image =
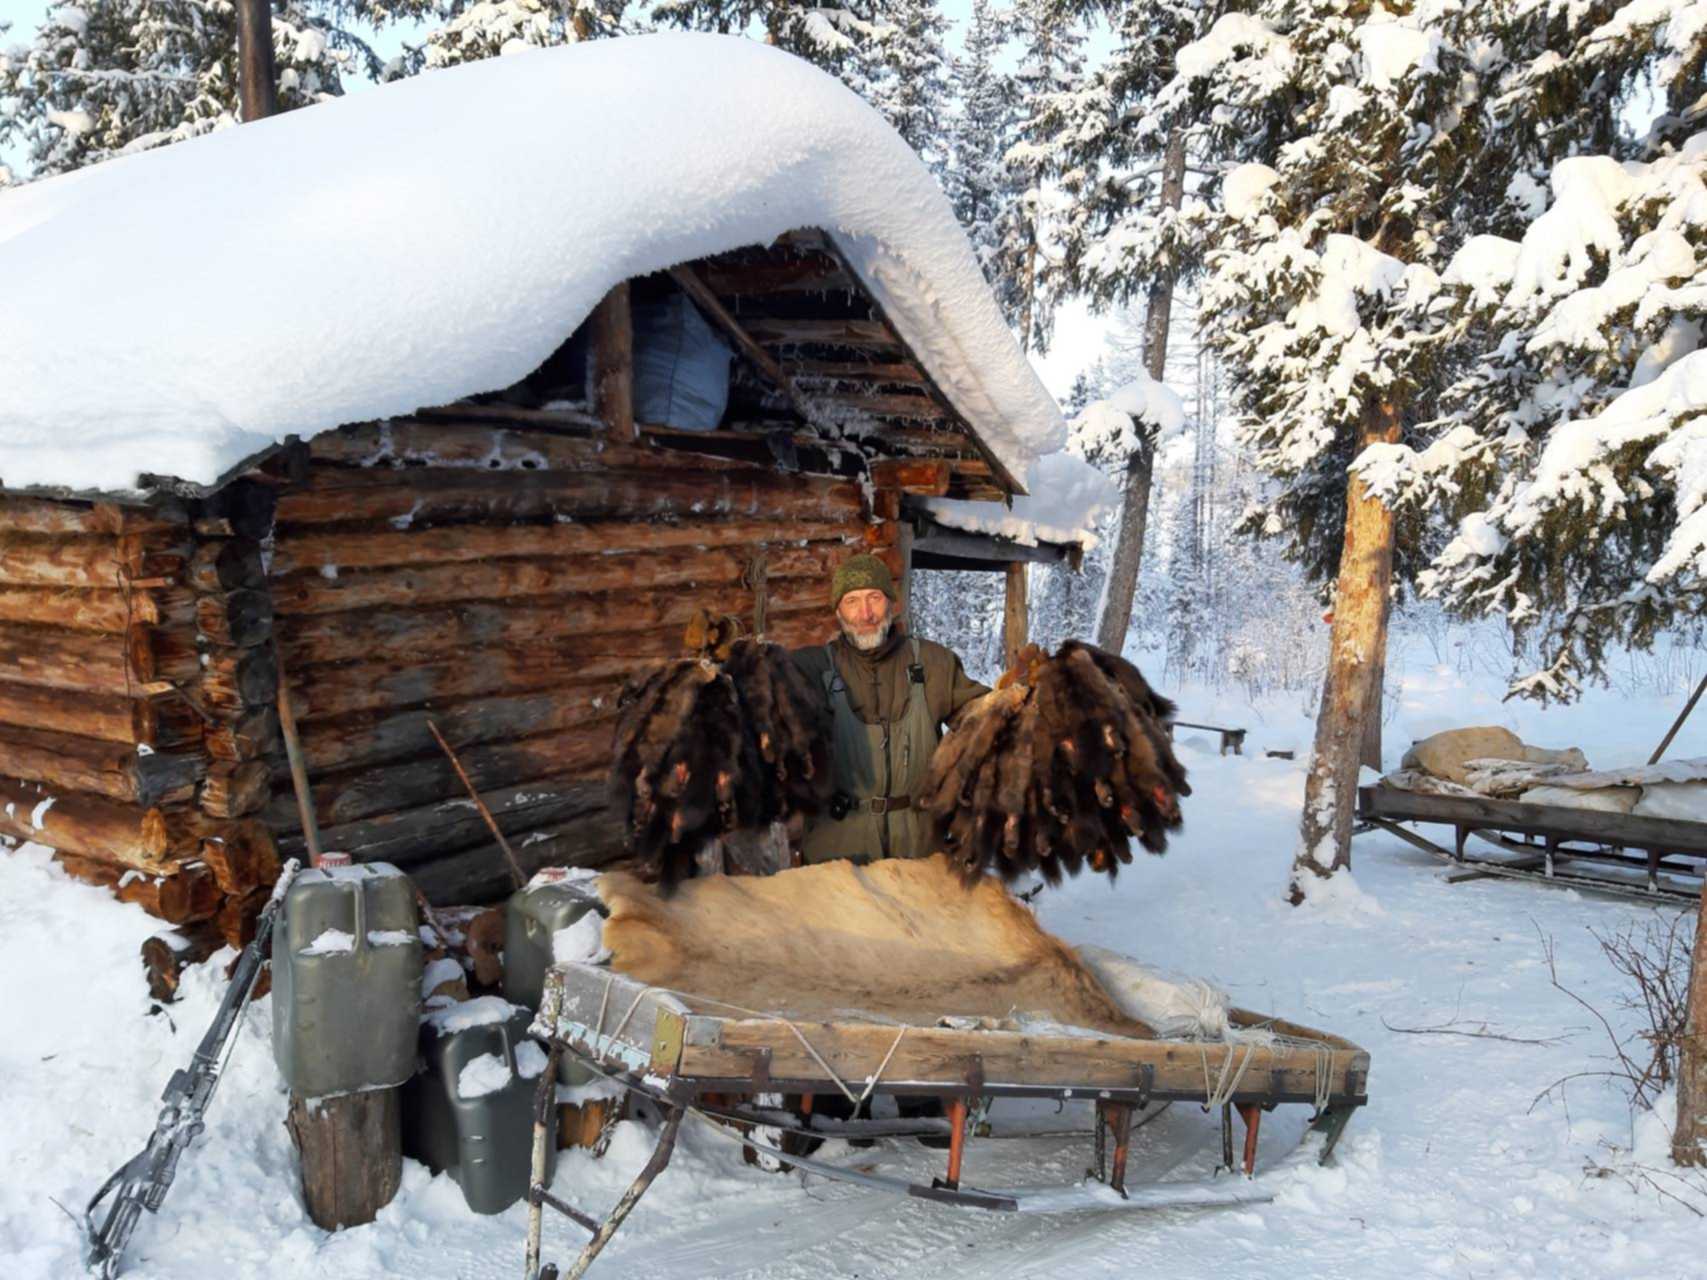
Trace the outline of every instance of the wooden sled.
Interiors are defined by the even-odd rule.
[[[1368,1053],[1342,1038],[1242,1010],[1231,1013],[1235,1027],[1265,1029],[1271,1036],[1227,1043],[1062,1034],[856,1020],[805,1022],[778,1017],[728,1016],[728,1006],[644,985],[607,968],[571,963],[550,970],[533,1034],[549,1045],[550,1066],[540,1077],[525,1279],[558,1280],[558,1268],[541,1264],[542,1208],[553,1207],[586,1229],[592,1238],[562,1277],[581,1277],[670,1159],[681,1123],[690,1115],[723,1127],[733,1140],[786,1164],[899,1194],[960,1207],[1008,1213],[1247,1203],[1271,1198],[1245,1179],[1128,1188],[1126,1170],[1133,1116],[1153,1102],[1194,1102],[1221,1110],[1224,1165],[1235,1168],[1232,1115],[1244,1120],[1243,1173],[1253,1175],[1261,1114],[1283,1103],[1310,1104],[1326,1164],[1353,1112],[1367,1101]],[[601,1221],[559,1200],[544,1185],[558,1062],[567,1054],[657,1107],[663,1118],[657,1148],[633,1184]],[[963,1157],[981,1115],[994,1099],[1015,1097],[1095,1101],[1095,1172],[1102,1185],[1017,1191],[962,1186]],[[940,1134],[948,1139],[946,1175],[927,1186],[823,1163],[801,1154],[803,1137],[893,1135],[899,1132]],[[812,1099],[828,1095],[858,1103],[875,1096],[941,1100],[942,1120],[812,1123]],[[767,1145],[749,1132],[757,1124],[783,1131],[780,1146]]]
[[[1357,833],[1379,829],[1465,870],[1451,882],[1488,878],[1529,880],[1648,901],[1663,898],[1700,899],[1707,862],[1707,824],[1477,797],[1434,795],[1378,785],[1358,789]],[[1407,828],[1403,823],[1447,825],[1455,832],[1451,849]],[[1500,852],[1490,854],[1467,844],[1473,834]]]

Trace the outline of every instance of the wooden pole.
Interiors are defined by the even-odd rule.
[[[282,659],[278,659],[280,665],[276,698],[281,734],[285,743],[288,762],[306,846],[311,858],[311,866],[319,866],[322,852],[317,822],[315,818],[313,795],[309,782],[291,700],[290,690],[282,669]]]
[[[520,890],[526,883],[527,878],[523,872],[520,863],[502,831],[463,767],[455,752],[442,735],[433,721],[427,721],[428,728],[449,759],[468,792],[480,815],[484,820],[505,855],[516,888]]]
[[[1019,652],[1027,645],[1028,636],[1027,564],[1021,560],[1007,564],[1004,616],[1004,669],[1011,669],[1016,665]]]
[[[1697,686],[1682,711],[1648,761],[1649,765],[1657,763],[1668,748],[1691,714],[1697,703],[1707,689],[1707,675]]]
[[[620,444],[631,444],[637,440],[633,404],[633,331],[629,284],[625,281],[611,290],[597,307],[592,316],[593,400],[595,411],[607,426],[611,441]]]
[[[240,119],[246,123],[277,113],[276,79],[271,21],[270,0],[237,0]]]

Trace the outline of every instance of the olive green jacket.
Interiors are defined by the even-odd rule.
[[[881,649],[863,654],[840,636],[831,646],[797,650],[793,656],[815,690],[822,691],[833,712],[837,701],[826,689],[832,661],[845,689],[848,724],[833,731],[831,746],[839,803],[852,809],[817,815],[808,822],[802,848],[808,863],[844,858],[862,862],[888,857],[920,857],[928,853],[929,831],[920,810],[910,807],[889,812],[880,797],[908,797],[922,780],[945,720],[988,689],[967,677],[958,658],[949,649],[930,641],[918,640],[918,663],[924,670],[922,707],[911,711],[913,642],[897,627]]]

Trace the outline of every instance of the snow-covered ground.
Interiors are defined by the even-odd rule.
[[[1075,942],[1093,942],[1224,984],[1239,1003],[1343,1034],[1372,1051],[1371,1105],[1352,1122],[1334,1169],[1283,1161],[1301,1137],[1303,1108],[1282,1108],[1265,1121],[1260,1162],[1274,1203],[1251,1208],[1003,1218],[746,1168],[734,1143],[689,1123],[677,1158],[592,1274],[698,1277],[1122,1276],[1141,1272],[1179,1277],[1678,1277],[1707,1275],[1707,1223],[1687,1207],[1596,1172],[1640,1142],[1644,1160],[1663,1165],[1663,1134],[1655,1123],[1634,1126],[1622,1097],[1590,1080],[1572,1085],[1565,1104],[1535,1097],[1561,1076],[1601,1067],[1605,1046],[1589,1015],[1550,986],[1541,939],[1555,939],[1559,976],[1622,1026],[1615,980],[1590,932],[1661,910],[1582,893],[1493,881],[1446,885],[1436,863],[1391,838],[1360,836],[1354,850],[1360,895],[1335,907],[1286,908],[1280,895],[1296,829],[1303,763],[1263,758],[1265,747],[1308,748],[1309,724],[1296,697],[1256,708],[1183,690],[1184,718],[1251,726],[1246,757],[1220,758],[1208,737],[1181,734],[1194,786],[1185,832],[1167,856],[1127,867],[1114,887],[1088,877],[1039,899],[1044,924]],[[7,1172],[0,1180],[0,1277],[77,1276],[78,1233],[54,1202],[76,1211],[102,1177],[144,1141],[168,1074],[187,1060],[220,992],[213,965],[195,972],[179,1005],[151,1016],[135,952],[154,924],[138,910],[63,877],[40,849],[0,856],[0,968],[7,976],[0,1073]],[[161,1216],[143,1221],[129,1255],[135,1278],[511,1278],[520,1275],[525,1215],[519,1206],[494,1219],[472,1216],[451,1181],[408,1162],[401,1194],[373,1226],[328,1236],[308,1223],[299,1203],[264,1005],[250,1011],[204,1142],[187,1157]],[[1679,701],[1595,693],[1576,709],[1515,709],[1450,672],[1412,662],[1388,739],[1392,756],[1413,736],[1458,723],[1503,722],[1544,746],[1582,745],[1597,767],[1645,760]],[[1214,1117],[1178,1104],[1135,1135],[1134,1179],[1207,1177],[1219,1142]],[[966,1177],[982,1186],[1064,1183],[1083,1175],[1089,1142],[1039,1139],[972,1144]],[[625,1122],[603,1162],[566,1152],[554,1190],[592,1210],[608,1206],[651,1149],[646,1131]],[[826,1146],[824,1156],[928,1177],[940,1155],[903,1143],[861,1151]],[[1453,1020],[1540,1044],[1394,1031]],[[547,1255],[565,1261],[582,1239],[576,1228],[550,1223]],[[1697,723],[1672,750],[1678,756],[1707,754],[1707,723]]]

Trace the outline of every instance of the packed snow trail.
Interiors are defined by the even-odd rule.
[[[1707,1224],[1680,1206],[1593,1173],[1633,1143],[1623,1099],[1590,1080],[1570,1086],[1567,1107],[1535,1097],[1561,1076],[1606,1065],[1592,1019],[1550,986],[1540,938],[1556,939],[1560,979],[1622,1025],[1616,982],[1591,934],[1658,910],[1575,892],[1500,881],[1445,885],[1439,863],[1387,837],[1361,836],[1353,847],[1360,895],[1336,909],[1284,907],[1279,894],[1296,825],[1304,762],[1263,759],[1263,748],[1302,745],[1310,728],[1291,699],[1254,709],[1184,690],[1193,718],[1251,726],[1247,756],[1221,758],[1211,737],[1182,730],[1180,746],[1196,788],[1177,847],[1125,869],[1114,887],[1087,877],[1039,897],[1043,924],[1077,944],[1091,942],[1222,983],[1238,1003],[1342,1034],[1372,1051],[1371,1105],[1352,1121],[1333,1169],[1285,1161],[1303,1133],[1305,1107],[1286,1107],[1265,1118],[1259,1164],[1276,1202],[1249,1208],[1023,1216],[956,1210],[744,1167],[735,1144],[688,1126],[678,1155],[592,1273],[807,1280],[811,1277],[1126,1276],[1136,1268],[1183,1277],[1331,1277],[1413,1280],[1419,1275],[1662,1279],[1707,1276]],[[0,959],[10,976],[0,1070],[9,1097],[3,1129],[11,1166],[0,1188],[0,1275],[62,1280],[79,1275],[77,1232],[52,1201],[74,1209],[147,1136],[166,1077],[187,1059],[223,987],[220,964],[192,970],[181,1002],[150,1017],[136,949],[157,922],[62,874],[37,847],[0,856]],[[187,1155],[162,1213],[141,1223],[129,1254],[135,1280],[198,1280],[202,1277],[512,1280],[520,1268],[525,1216],[520,1205],[492,1219],[469,1214],[454,1183],[406,1161],[402,1192],[372,1226],[328,1236],[308,1223],[300,1205],[264,1002],[249,1011],[204,1140]],[[1531,742],[1583,745],[1596,766],[1643,760],[1676,702],[1600,695],[1581,708],[1517,713],[1447,673],[1413,670],[1388,740],[1396,745],[1453,723],[1505,721]],[[972,1185],[1072,1184],[1092,1157],[1088,1138],[972,1142],[965,1176]],[[1133,1180],[1206,1178],[1219,1150],[1216,1119],[1179,1103],[1134,1135]],[[653,1135],[628,1122],[603,1161],[566,1152],[554,1190],[595,1211],[610,1205],[647,1156]],[[939,1171],[942,1155],[903,1141],[862,1151],[828,1143],[825,1157],[917,1176]],[[1455,1017],[1545,1045],[1387,1030],[1436,1026]],[[565,1261],[582,1238],[565,1224],[551,1224],[547,1255]],[[1707,726],[1691,727],[1673,754],[1707,754]]]

